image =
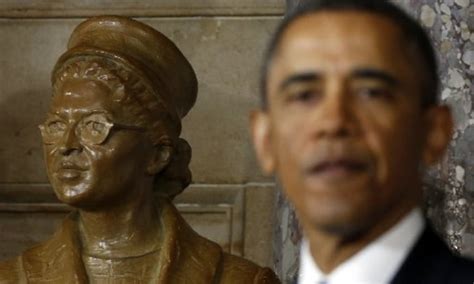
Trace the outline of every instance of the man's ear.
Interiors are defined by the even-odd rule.
[[[163,170],[170,162],[173,152],[173,148],[169,142],[162,141],[154,145],[153,148],[152,154],[149,159],[148,165],[146,170],[149,175],[155,175]],[[169,139],[164,139],[167,140]]]
[[[425,114],[426,136],[425,146],[423,152],[423,161],[426,166],[432,165],[441,159],[452,137],[453,127],[453,121],[449,106],[434,106],[427,110]]]
[[[250,120],[251,134],[254,146],[257,156],[259,162],[261,167],[265,173],[269,175],[273,173],[275,169],[275,159],[273,153],[273,148],[271,138],[271,127],[270,118],[267,112],[261,111],[253,111],[250,115]]]

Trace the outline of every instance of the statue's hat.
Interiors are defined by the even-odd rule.
[[[63,65],[67,62],[77,57],[97,56],[104,57],[121,63],[136,72],[147,80],[153,89],[154,93],[180,118],[184,117],[195,103],[197,92],[197,80],[194,70],[186,58],[171,40],[153,28],[145,24],[126,17],[116,16],[101,16],[88,19],[76,27],[69,40],[67,51],[60,57],[53,70],[52,74],[53,80]]]

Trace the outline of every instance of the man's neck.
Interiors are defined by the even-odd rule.
[[[382,217],[379,222],[367,229],[353,234],[337,234],[316,228],[306,229],[303,224],[306,237],[309,243],[311,254],[315,262],[323,273],[328,274],[332,272],[337,267],[356,254],[391,228],[396,224],[416,206],[416,202],[399,208],[397,211],[392,211]]]
[[[92,256],[103,258],[118,258],[138,256],[151,252],[154,248],[159,231],[159,217],[154,204],[153,192],[149,190],[143,192],[135,198],[112,207],[100,210],[88,211],[80,210],[80,218],[79,227],[83,253]]]

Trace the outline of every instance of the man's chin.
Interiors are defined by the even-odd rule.
[[[308,216],[306,222],[306,226],[310,226],[312,228],[305,228],[305,230],[315,230],[325,234],[339,236],[346,238],[356,238],[370,226],[370,219],[362,209],[354,208],[325,208],[322,206],[317,210],[311,210],[305,215]]]
[[[318,229],[318,231],[324,232],[325,234],[337,236],[342,237],[345,239],[356,239],[363,234],[366,230],[366,225],[353,222],[340,222],[338,223],[334,222],[329,223],[314,223],[313,226]]]
[[[345,173],[343,170],[339,176],[335,170],[336,173],[323,175],[308,175],[304,176],[303,181],[304,193],[307,195],[314,196],[314,198],[335,199],[353,199],[354,194],[361,195],[369,195],[368,189],[371,188],[373,181],[372,176],[365,171],[361,171]]]

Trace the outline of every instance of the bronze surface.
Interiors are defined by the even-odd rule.
[[[191,156],[191,146],[180,136],[182,119],[193,106],[197,93],[197,81],[193,68],[172,41],[151,27],[124,17],[108,16],[91,18],[79,25],[71,35],[67,51],[59,58],[52,72],[53,97],[44,123],[40,125],[45,159],[49,180],[59,200],[75,208],[50,239],[26,251],[15,259],[0,263],[0,283],[279,283],[272,271],[240,258],[223,253],[218,245],[201,237],[190,228],[169,201],[188,186],[191,180],[191,173],[188,168]]]

